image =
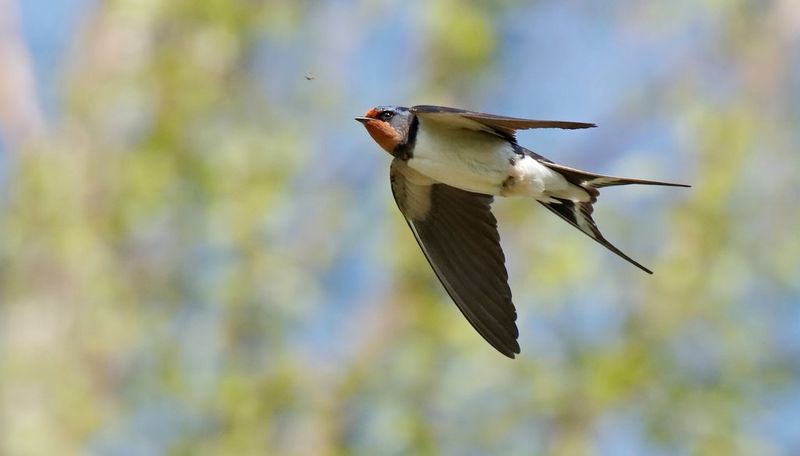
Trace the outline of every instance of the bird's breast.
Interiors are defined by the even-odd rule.
[[[514,164],[519,157],[511,143],[500,137],[482,132],[463,129],[424,126],[418,132],[412,158],[408,162],[409,167],[435,180],[463,190],[494,195],[501,195],[505,181],[513,170]]]

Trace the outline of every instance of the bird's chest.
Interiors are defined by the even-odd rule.
[[[432,133],[422,131],[418,134],[412,157],[408,162],[408,166],[440,182],[465,190],[487,194],[498,195],[502,193],[504,183],[512,171],[518,155],[509,143],[501,138],[483,133],[461,129],[443,130]]]

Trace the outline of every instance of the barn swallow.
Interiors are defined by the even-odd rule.
[[[490,209],[495,196],[532,198],[576,228],[644,272],[652,274],[650,270],[628,256],[605,239],[592,218],[593,206],[602,187],[633,184],[690,187],[683,184],[599,175],[558,164],[519,145],[515,135],[517,130],[545,128],[580,129],[596,127],[590,123],[522,119],[436,106],[421,105],[410,108],[394,106],[378,106],[356,118],[380,147],[394,157],[390,169],[390,180],[393,196],[430,265],[449,295],[469,322],[486,341],[503,354],[511,358],[520,353],[516,315],[495,218]]]

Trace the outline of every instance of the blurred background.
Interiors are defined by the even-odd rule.
[[[338,454],[774,455],[800,453],[800,128],[800,4],[795,0],[663,1],[250,0],[0,0],[0,454],[69,454]],[[596,122],[601,128],[584,131],[537,131],[520,133],[520,143],[558,162],[596,172],[690,183],[691,189],[632,187],[606,189],[594,215],[609,240],[656,272],[646,276],[529,200],[501,200],[495,204],[519,317],[521,356],[512,361],[495,352],[466,322],[436,280],[390,196],[387,157],[353,118],[376,104],[439,104],[523,117]]]

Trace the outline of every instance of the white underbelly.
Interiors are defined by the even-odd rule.
[[[588,195],[585,190],[567,181],[562,174],[553,170],[532,157],[526,156],[516,162],[504,188],[502,196],[513,196],[532,197],[545,202],[551,202],[553,197],[577,201],[584,201],[588,199]]]
[[[581,188],[568,182],[561,174],[551,169],[531,156],[518,154],[507,140],[484,132],[465,129],[439,127],[435,122],[428,122],[418,132],[412,157],[408,162],[409,167],[437,181],[463,190],[492,195],[529,197],[544,201],[552,201],[552,197],[584,201],[589,195]]]
[[[408,166],[442,183],[468,191],[494,195],[501,195],[503,188],[503,184],[513,170],[513,161],[518,157],[510,144],[501,138],[484,133],[467,130],[437,131],[436,135],[426,134],[422,128],[418,135],[412,157],[408,162]]]

